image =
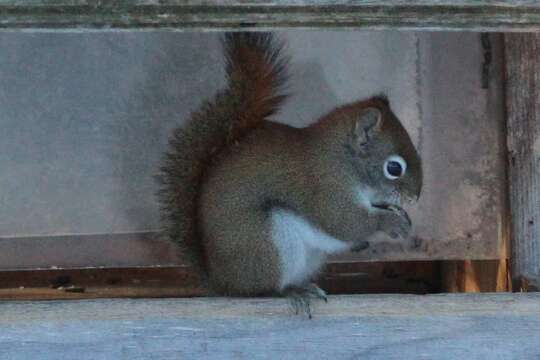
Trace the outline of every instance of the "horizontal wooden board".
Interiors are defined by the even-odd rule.
[[[0,302],[0,343],[3,357],[10,359],[168,359],[174,358],[227,359],[277,358],[282,359],[415,359],[419,358],[470,359],[512,358],[517,359],[540,358],[540,294],[517,294],[508,294],[403,296],[405,295],[331,296],[328,303],[313,302],[313,320],[293,315],[285,299],[259,298],[254,299],[212,298],[161,300],[115,300],[24,302]]]
[[[78,269],[34,270],[0,271],[0,299],[74,299],[136,297],[182,297],[203,296],[209,294],[199,275],[188,266],[169,266],[165,267],[92,268]],[[425,294],[439,291],[439,262],[395,262],[393,263],[332,263],[328,265],[319,280],[320,286],[330,294],[359,293],[402,293]]]
[[[175,246],[170,242],[160,238],[157,232],[136,232],[132,233],[98,234],[83,234],[19,237],[0,237],[0,270],[31,269],[42,269],[95,267],[128,267],[151,266],[181,265],[180,261],[176,256]]]
[[[415,0],[411,1],[395,0],[294,0],[278,1],[168,0],[164,1],[142,0],[5,0],[0,3],[0,29],[135,29],[163,28],[172,29],[246,29],[289,27],[302,27],[306,28],[325,27],[384,29],[471,30],[478,31],[540,31],[540,4],[533,0],[455,0]]]
[[[136,297],[186,297],[207,295],[207,290],[202,284],[199,277],[189,267],[183,266],[167,267],[109,268],[47,270],[19,271],[6,271],[0,272],[0,299],[77,299],[100,298]]]

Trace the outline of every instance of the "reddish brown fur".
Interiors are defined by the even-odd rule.
[[[212,290],[221,294],[251,295],[281,291],[282,261],[273,241],[271,218],[273,209],[285,209],[303,217],[314,227],[338,240],[353,246],[364,241],[376,231],[395,232],[404,237],[410,227],[408,220],[396,212],[372,208],[358,200],[358,191],[363,186],[372,189],[373,201],[387,201],[394,191],[411,198],[419,196],[422,175],[420,161],[407,133],[390,109],[387,100],[377,97],[337,108],[307,128],[301,129],[266,121],[285,97],[279,92],[285,80],[285,62],[280,56],[280,48],[268,34],[228,34],[225,42],[229,87],[194,115],[186,128],[176,130],[171,142],[172,149],[163,168],[161,199],[172,238],[195,252],[194,259],[206,258],[205,269],[209,272]],[[397,181],[386,180],[382,174],[383,161],[391,154],[402,155],[409,165],[408,173]]]
[[[240,139],[251,130],[261,125],[262,121],[273,113],[285,97],[281,90],[286,78],[286,60],[280,53],[282,45],[267,33],[228,33],[223,40],[223,46],[225,51],[228,85],[226,89],[218,93],[212,101],[204,103],[198,111],[192,114],[186,126],[175,129],[170,139],[170,149],[166,154],[164,163],[157,178],[161,185],[158,195],[162,209],[163,221],[166,226],[169,237],[178,244],[184,259],[196,266],[204,263],[204,257],[198,229],[196,213],[200,184],[207,168],[218,153]]]

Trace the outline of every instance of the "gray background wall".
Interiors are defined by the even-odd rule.
[[[153,178],[171,130],[182,123],[189,113],[224,84],[219,45],[215,33],[113,32],[77,34],[0,33],[0,213],[0,237],[78,233],[106,233],[159,229],[158,209],[154,194],[156,188]],[[481,89],[482,50],[478,33],[455,33],[289,31],[281,34],[288,40],[292,61],[292,97],[275,120],[303,127],[336,105],[381,93],[387,94],[395,111],[411,134],[422,155],[425,169],[425,186],[420,203],[410,209],[415,227],[416,250],[404,253],[398,248],[375,249],[363,256],[370,258],[497,258],[502,244],[504,209],[504,160],[502,103],[498,38],[494,36],[495,56],[489,90]]]

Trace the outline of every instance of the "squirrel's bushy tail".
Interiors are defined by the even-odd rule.
[[[286,71],[287,61],[281,54],[283,46],[281,42],[275,40],[271,33],[227,33],[222,40],[226,60],[227,88],[216,95],[213,100],[204,103],[198,111],[193,113],[185,126],[176,129],[169,141],[169,148],[158,177],[161,187],[158,193],[163,218],[168,236],[179,245],[186,261],[190,261],[195,266],[200,265],[204,258],[197,226],[197,204],[200,184],[206,168],[215,155],[259,125],[269,116],[276,112],[280,104],[285,98],[283,90],[287,77]]]

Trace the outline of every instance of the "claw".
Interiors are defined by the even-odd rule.
[[[328,302],[327,293],[315,284],[311,283],[307,285],[304,288],[308,294],[309,294],[315,298],[318,298],[323,300],[327,303]]]
[[[285,292],[285,295],[289,298],[290,304],[295,314],[297,315],[301,312],[308,316],[309,319],[312,319],[312,313],[310,304],[312,298],[316,298],[324,300],[327,304],[328,300],[326,293],[314,283],[310,283],[303,286],[297,286],[288,288]]]

